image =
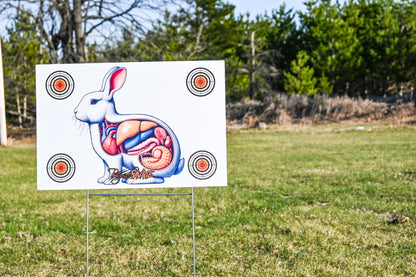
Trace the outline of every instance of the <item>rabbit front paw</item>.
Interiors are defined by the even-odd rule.
[[[112,179],[108,177],[110,176],[103,176],[97,180],[97,182],[105,185],[114,185],[117,183]]]

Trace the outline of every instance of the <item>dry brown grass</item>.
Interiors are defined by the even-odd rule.
[[[303,95],[295,95],[277,94],[263,101],[249,100],[242,102],[227,105],[227,122],[229,127],[236,126],[248,128],[257,127],[264,128],[268,125],[288,125],[292,124],[311,125],[317,125],[352,121],[356,122],[370,122],[384,120],[388,119],[393,121],[396,125],[416,123],[416,112],[413,95],[398,97],[382,98],[374,99],[351,98],[347,96],[338,96],[334,97],[320,96],[311,97]]]

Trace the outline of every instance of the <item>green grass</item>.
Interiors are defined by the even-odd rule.
[[[228,134],[228,187],[195,189],[197,276],[416,276],[416,129],[412,127],[402,128],[382,128],[360,131],[352,127],[333,126],[304,128],[300,131],[276,132],[245,131]],[[85,274],[85,191],[36,191],[36,148],[31,144],[0,148],[0,276],[79,276]],[[169,196],[94,197],[90,196],[90,276],[192,276],[191,197]],[[189,192],[189,188],[159,190],[125,190],[117,192]]]

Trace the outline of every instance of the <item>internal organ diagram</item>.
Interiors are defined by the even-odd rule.
[[[182,173],[184,165],[184,160],[181,155],[179,142],[171,128],[163,121],[155,117],[144,114],[119,114],[116,109],[113,94],[123,86],[126,79],[127,68],[114,67],[105,75],[101,91],[86,93],[74,111],[76,119],[89,124],[91,142],[94,150],[104,163],[104,175],[98,179],[98,183],[112,184],[112,174],[122,172],[126,170],[147,172],[139,176],[147,176],[144,178],[131,178],[131,175],[123,173],[123,182],[134,184],[164,183],[164,178]]]
[[[130,155],[138,156],[143,166],[148,169],[153,170],[157,170],[162,169],[169,165],[172,160],[172,140],[165,130],[156,123],[151,121],[130,120],[119,123],[109,123],[106,119],[100,126],[101,139],[103,148],[108,154],[115,155],[122,153],[126,153]]]

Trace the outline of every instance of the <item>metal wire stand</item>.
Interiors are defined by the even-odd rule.
[[[137,194],[115,194],[93,193],[89,193],[89,191],[87,188],[86,203],[86,276],[89,277],[89,196],[165,196],[182,195],[186,196],[190,195],[192,203],[192,230],[193,252],[193,276],[196,277],[196,262],[195,231],[194,208],[194,196],[193,187],[191,187],[191,193],[159,193]]]

